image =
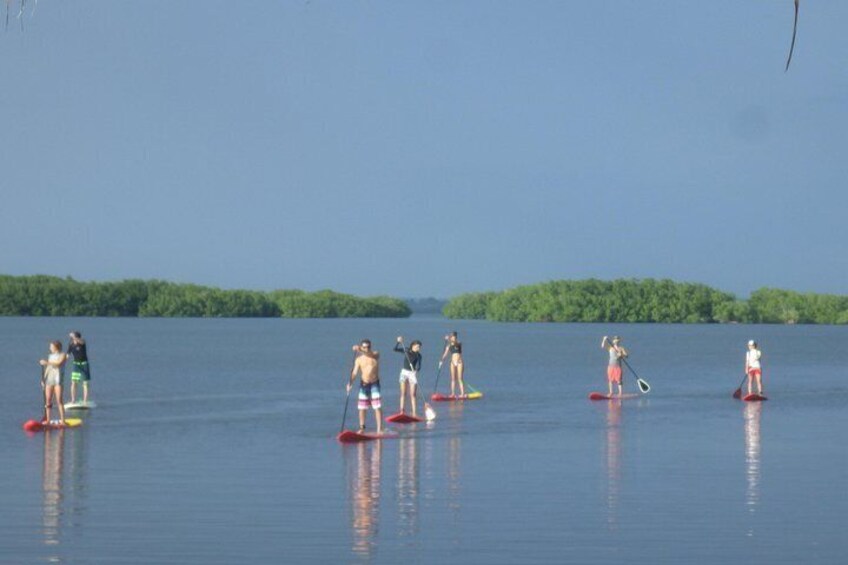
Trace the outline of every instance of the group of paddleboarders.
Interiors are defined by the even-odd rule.
[[[607,369],[607,379],[609,396],[613,396],[613,386],[617,384],[618,396],[622,396],[622,362],[628,357],[629,353],[621,344],[621,339],[618,335],[611,338],[605,335],[602,339],[601,348],[608,350],[609,358]],[[762,353],[756,341],[748,340],[744,371],[746,376],[748,396],[752,394],[753,384],[756,384],[757,395],[763,396],[761,359]]]
[[[63,387],[65,368],[69,354],[73,357],[72,364],[70,398],[69,404],[76,403],[77,395],[77,384],[82,383],[82,402],[87,405],[89,396],[89,386],[91,375],[88,361],[86,341],[82,337],[80,331],[72,331],[69,335],[70,339],[66,353],[62,351],[62,343],[58,340],[54,340],[49,343],[49,352],[47,357],[39,360],[42,370],[41,383],[44,393],[44,422],[54,422],[61,425],[65,425],[65,413],[63,401]],[[54,402],[57,408],[59,419],[54,421],[50,418]]]
[[[346,389],[348,395],[358,377],[360,382],[357,400],[359,419],[359,433],[364,433],[366,429],[366,413],[369,408],[374,411],[377,434],[383,433],[382,407],[379,368],[380,353],[373,349],[370,339],[364,339],[352,347],[355,358]],[[393,350],[404,355],[402,368],[399,375],[400,397],[399,414],[406,414],[406,404],[408,400],[412,416],[417,418],[417,395],[419,387],[419,378],[423,358],[421,353],[422,345],[421,340],[413,340],[407,348],[402,337],[398,335]],[[451,381],[451,395],[454,396],[458,387],[461,397],[465,397],[465,387],[463,379],[464,365],[462,354],[462,345],[458,338],[457,332],[453,331],[444,337],[445,346],[438,365],[440,371],[445,360],[449,357]]]

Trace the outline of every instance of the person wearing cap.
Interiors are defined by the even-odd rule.
[[[608,349],[609,353],[609,360],[607,368],[607,373],[609,396],[613,396],[613,383],[617,384],[618,390],[618,395],[622,396],[622,360],[628,356],[628,353],[624,347],[620,345],[621,338],[617,336],[613,336],[611,341],[607,336],[603,336],[601,347],[603,349]]]
[[[752,381],[756,381],[758,395],[762,396],[763,391],[762,382],[762,373],[760,360],[762,356],[762,352],[758,348],[758,344],[753,340],[748,340],[748,350],[746,354],[745,369],[745,373],[747,376],[747,385],[748,395],[752,394]]]
[[[76,402],[77,394],[77,383],[82,382],[82,399],[83,403],[88,403],[89,391],[89,385],[91,378],[87,354],[86,342],[81,336],[80,331],[72,331],[69,335],[71,339],[68,345],[67,353],[73,356],[72,370],[71,375],[71,403]]]

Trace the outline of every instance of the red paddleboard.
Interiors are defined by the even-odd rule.
[[[628,394],[624,394],[620,396],[616,395],[612,395],[612,396],[598,392],[593,392],[589,394],[589,399],[594,401],[601,400],[614,400],[623,399],[638,398],[639,394],[632,393]]]
[[[479,392],[474,392],[469,394],[463,395],[443,395],[438,393],[434,393],[431,397],[431,400],[437,402],[449,402],[456,401],[473,400],[482,398],[483,394]]]
[[[23,429],[28,432],[38,432],[55,429],[61,429],[77,427],[82,425],[82,420],[77,418],[66,418],[64,426],[57,421],[46,422],[35,420],[29,420],[22,425]]]
[[[386,418],[387,422],[404,424],[413,423],[424,422],[426,419],[415,416],[409,415],[402,413],[397,413]]]
[[[753,393],[743,397],[742,400],[750,402],[755,401],[764,401],[768,400],[767,397]]]
[[[384,432],[380,434],[376,433],[361,432],[350,430],[346,430],[338,434],[337,439],[339,442],[346,443],[352,443],[384,439],[391,439],[399,437],[397,433],[389,432]]]

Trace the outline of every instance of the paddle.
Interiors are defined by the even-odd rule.
[[[425,411],[425,418],[428,422],[434,420],[436,417],[436,413],[434,409],[424,399],[423,403]],[[414,371],[413,365],[409,357],[407,349],[402,339],[399,342],[404,352],[405,357],[411,369]],[[420,385],[415,384],[414,389],[414,397],[417,402],[417,396]],[[408,386],[414,386],[410,384],[411,383],[406,382]]]
[[[435,380],[435,382],[433,394],[437,392],[439,380],[443,365],[444,358],[445,358],[443,353],[443,357],[440,360],[438,364],[438,368],[437,377]],[[446,345],[447,340],[443,341]]]
[[[347,377],[348,384],[351,385],[347,392],[346,400],[340,432],[341,433],[343,432],[345,427],[346,421],[346,415],[348,410],[349,400],[350,394],[352,390],[352,384],[350,380],[350,376]],[[352,364],[351,369],[351,373],[355,364],[356,358],[356,352],[354,352]]]
[[[741,381],[739,386],[734,392],[732,396],[736,399],[740,399],[742,396],[742,388],[748,378],[748,375],[746,374]]]
[[[641,393],[645,394],[650,392],[651,388],[649,384],[645,380],[641,379],[635,371],[626,360],[623,356],[621,359],[630,371],[633,373],[637,380],[637,384],[639,388]]]
[[[48,410],[46,406],[47,401],[46,394],[46,371],[44,366],[41,366],[41,372],[40,383],[42,388],[41,401],[44,406],[44,410],[45,414],[44,421],[49,421],[49,414]]]

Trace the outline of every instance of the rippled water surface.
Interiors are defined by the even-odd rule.
[[[0,319],[4,350],[0,360],[0,455],[0,563],[134,564],[171,563],[635,563],[843,563],[847,550],[844,520],[848,507],[844,486],[848,464],[848,374],[844,361],[848,328],[791,326],[541,325],[454,322],[434,317],[416,317],[406,320],[272,320]],[[453,405],[435,404],[438,416],[434,423],[401,428],[399,439],[345,446],[334,441],[342,422],[352,343],[369,336],[383,353],[383,391],[389,414],[397,403],[397,375],[402,357],[390,351],[396,334],[424,340],[424,387],[431,392],[442,334],[457,328],[464,343],[468,381],[486,394],[482,400]],[[41,410],[38,361],[50,339],[62,339],[77,328],[88,338],[97,407],[79,429],[28,435],[20,427]],[[603,389],[606,354],[598,346],[604,333],[620,333],[631,350],[631,366],[653,387],[650,394],[633,400],[589,402],[588,392]],[[742,377],[746,340],[761,341],[768,403],[744,403],[730,398]],[[351,401],[346,425],[353,427],[356,409]],[[637,390],[628,374],[625,387]]]

